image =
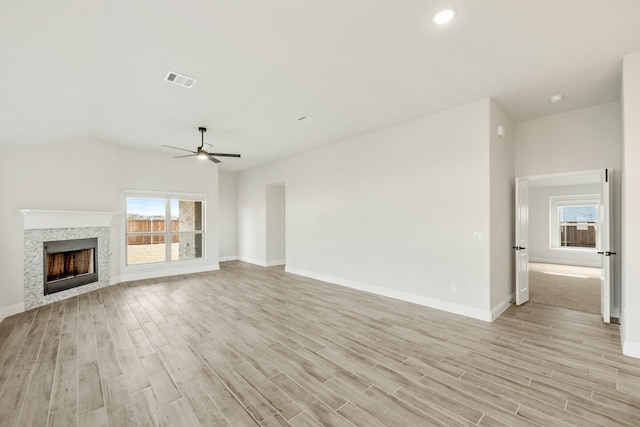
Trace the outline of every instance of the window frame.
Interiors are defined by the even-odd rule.
[[[549,247],[551,250],[597,252],[598,242],[598,230],[601,199],[599,194],[586,194],[584,195],[550,196],[549,199]],[[596,221],[595,221],[596,235],[595,248],[577,247],[572,247],[562,246],[560,240],[561,233],[560,230],[560,221],[559,208],[568,206],[596,206]]]
[[[156,265],[165,265],[179,263],[200,262],[207,259],[206,218],[206,194],[196,193],[184,193],[157,191],[125,190],[124,195],[124,264],[125,268],[132,268]],[[164,231],[160,232],[155,231],[143,232],[128,232],[128,198],[142,198],[164,200],[165,206]],[[162,261],[155,261],[130,264],[128,255],[129,247],[129,237],[135,236],[164,236],[165,242],[165,259]],[[172,220],[171,215],[171,200],[202,202],[201,217],[201,230],[177,231],[171,231]],[[201,256],[187,259],[172,259],[171,244],[174,236],[181,236],[183,235],[201,235]]]

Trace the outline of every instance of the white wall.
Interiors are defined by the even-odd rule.
[[[353,138],[287,159],[242,172],[238,176],[238,226],[240,259],[267,266],[265,186],[286,181],[286,271],[487,320],[507,307],[513,290],[512,243],[513,225],[513,124],[500,108],[485,99],[412,121]],[[504,124],[508,129],[506,138],[498,139],[490,137],[494,121]],[[474,233],[483,233],[483,241],[474,240]],[[457,285],[457,292],[452,292],[452,283]],[[493,253],[496,262],[489,261]]]
[[[623,140],[624,160],[623,169],[623,189],[622,246],[620,256],[622,260],[622,291],[623,301],[621,317],[621,330],[624,354],[640,357],[640,247],[637,242],[640,241],[640,169],[639,165],[640,155],[640,87],[640,53],[626,56],[623,61],[623,87],[622,91],[623,107]]]
[[[237,203],[237,172],[232,172],[219,170],[219,254],[220,260],[230,260],[238,258],[238,239],[237,220],[238,216]]]
[[[367,290],[488,320],[490,315],[489,234],[490,197],[489,148],[489,100],[485,99],[341,142],[289,159],[287,179],[287,271]],[[484,233],[484,241],[474,241],[473,232]],[[457,284],[458,292],[451,292],[451,284]]]
[[[0,245],[0,319],[7,315],[22,311],[23,297],[23,269],[24,247],[22,218],[16,210],[21,208],[75,210],[120,211],[118,192],[118,168],[113,166],[118,164],[118,150],[115,146],[89,141],[52,146],[50,145],[24,150],[4,150],[0,156],[0,221],[2,245]],[[111,276],[119,276],[119,270],[111,270]],[[117,249],[112,258],[117,260]]]
[[[610,167],[619,169],[621,164],[621,146],[622,142],[621,125],[621,111],[619,101],[522,122],[516,123],[516,176],[526,176],[595,169]]]
[[[514,254],[512,248],[515,241],[514,182],[515,177],[514,162],[515,126],[508,116],[496,103],[492,101],[490,113],[490,183],[491,187],[490,198],[490,237],[491,305],[493,318],[497,317],[508,306],[515,289],[515,281]],[[500,124],[505,130],[505,134],[502,138],[497,135],[497,128]]]
[[[601,267],[601,256],[594,251],[589,251],[569,249],[551,249],[549,229],[550,224],[550,211],[549,198],[553,196],[588,195],[599,195],[601,190],[599,184],[587,184],[583,185],[536,187],[529,187],[529,255],[530,261],[539,262],[597,267]]]
[[[614,226],[613,247],[619,247],[621,240],[621,185],[622,145],[621,106],[619,101],[518,123],[516,125],[516,176],[522,177],[566,172],[613,168],[612,180],[613,186],[613,220]],[[620,257],[613,256],[614,282],[612,300],[612,314],[619,312],[621,297],[621,266]]]
[[[266,262],[268,266],[285,264],[286,256],[286,190],[284,185],[267,185],[266,190]]]
[[[286,170],[288,160],[284,159],[238,173],[238,251],[240,260],[263,266],[267,266],[266,239],[266,189],[268,185],[286,182]]]
[[[150,277],[192,270],[217,269],[218,250],[217,223],[217,166],[187,161],[181,162],[166,154],[133,150],[90,140],[24,149],[2,151],[0,158],[0,195],[2,202],[0,209],[0,227],[3,243],[0,247],[0,318],[20,311],[23,303],[23,222],[17,211],[19,208],[124,212],[124,189],[154,190],[201,193],[207,193],[207,254],[210,259],[200,263],[184,263],[182,268],[156,266],[127,270],[121,268],[124,262],[123,247],[124,214],[114,218],[111,236],[111,276],[113,281],[141,276]]]

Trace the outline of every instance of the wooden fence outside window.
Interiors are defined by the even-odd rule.
[[[596,248],[596,222],[562,222],[560,225],[560,243],[561,247]]]
[[[128,235],[128,245],[135,245],[161,244],[165,243],[165,220],[138,219],[130,219],[127,221],[128,233],[137,233],[141,232],[148,233],[157,233],[159,234],[154,234],[139,236]],[[179,232],[179,220],[171,220],[171,232]],[[179,235],[172,235],[172,243],[179,243]]]

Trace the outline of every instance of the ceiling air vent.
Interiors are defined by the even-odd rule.
[[[169,71],[165,77],[165,81],[167,81],[183,87],[189,88],[193,87],[196,82],[196,80],[187,76],[176,73]]]

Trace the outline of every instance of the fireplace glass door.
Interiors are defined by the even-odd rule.
[[[44,242],[43,246],[44,252],[43,262],[44,290],[45,295],[87,284],[98,281],[97,262],[97,238],[90,238],[86,239],[80,239]]]

